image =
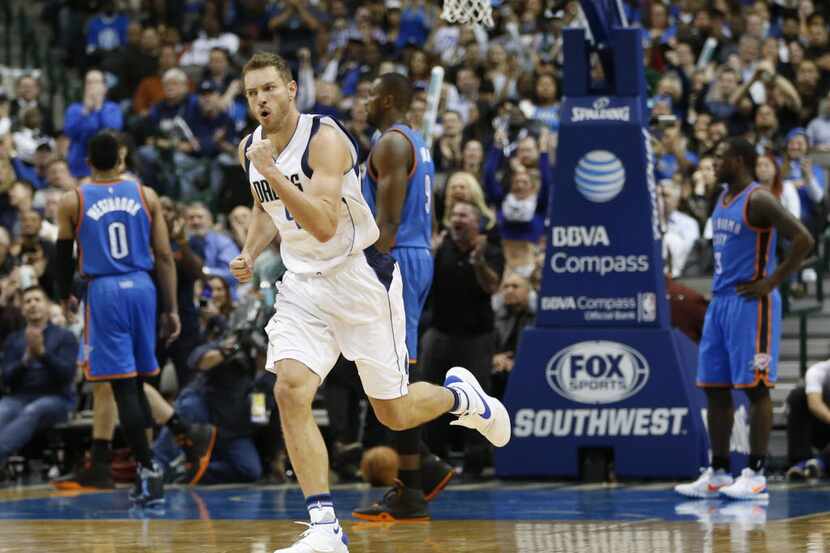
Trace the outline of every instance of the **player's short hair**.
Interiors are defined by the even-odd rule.
[[[105,171],[113,169],[117,167],[120,160],[119,151],[120,143],[117,137],[112,131],[105,130],[96,134],[88,143],[88,157],[90,165],[95,169],[101,171]]]
[[[291,69],[285,59],[276,54],[268,52],[256,52],[246,64],[243,68],[242,73],[243,81],[247,72],[253,70],[261,69],[269,67],[274,67],[286,84],[293,80]]]
[[[380,85],[380,94],[392,96],[396,108],[401,111],[407,111],[411,105],[414,93],[412,85],[406,77],[399,73],[393,72],[383,74],[378,77]]]
[[[757,159],[757,152],[754,146],[747,139],[740,137],[732,137],[727,140],[729,152],[734,155],[742,161],[745,167],[750,174],[754,175]]]

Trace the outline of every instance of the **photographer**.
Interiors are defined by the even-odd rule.
[[[66,420],[75,403],[75,393],[72,385],[76,371],[75,361],[78,350],[78,342],[69,331],[51,324],[48,317],[49,302],[42,288],[33,285],[22,291],[22,309],[26,324],[25,328],[11,334],[3,343],[3,361],[0,373],[0,384],[10,392],[0,400],[0,471],[10,455],[30,441],[35,432]]]
[[[54,297],[54,244],[48,240],[41,237],[42,217],[37,211],[29,210],[20,213],[20,237],[10,247],[9,254],[14,257],[20,268],[21,290],[37,284],[42,287],[50,298]]]
[[[227,283],[219,276],[210,276],[203,281],[198,301],[199,307],[199,327],[203,338],[208,341],[219,340],[226,332],[233,307],[231,300],[230,289]]]
[[[209,464],[199,482],[205,484],[213,484],[257,481],[262,474],[262,464],[253,440],[252,411],[249,395],[254,387],[254,368],[258,357],[264,355],[266,344],[259,322],[261,310],[259,301],[250,301],[240,305],[231,317],[230,330],[223,338],[205,343],[194,350],[188,360],[189,367],[198,373],[194,380],[182,391],[176,402],[176,412],[189,423],[210,423],[218,426],[218,435]],[[154,445],[154,456],[166,465],[167,478],[173,482],[192,482],[197,467],[185,465],[181,460],[182,454],[171,431],[165,427]]]

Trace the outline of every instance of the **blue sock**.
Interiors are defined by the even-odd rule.
[[[333,502],[331,494],[327,493],[308,497],[306,499],[306,505],[309,515],[310,520],[312,524],[319,524],[334,523],[337,519],[335,514]]]

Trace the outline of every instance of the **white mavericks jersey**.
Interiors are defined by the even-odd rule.
[[[307,190],[311,182],[312,171],[308,163],[310,141],[321,125],[329,125],[338,131],[348,148],[354,162],[352,168],[343,175],[342,198],[339,208],[337,229],[334,236],[325,243],[320,242],[311,234],[299,226],[276,193],[248,159],[244,160],[252,192],[272,218],[281,236],[281,257],[288,271],[299,274],[325,273],[345,261],[350,255],[359,254],[378,239],[379,231],[373,216],[362,194],[358,165],[358,154],[357,145],[337,120],[331,117],[308,114],[301,114],[297,127],[289,143],[275,160],[276,167],[300,190]],[[262,127],[258,126],[249,138],[245,148],[254,142],[262,140]]]

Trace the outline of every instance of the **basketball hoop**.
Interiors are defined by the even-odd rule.
[[[442,18],[451,23],[458,23],[462,24],[475,23],[481,24],[490,28],[494,26],[492,15],[492,8],[490,0],[444,0]]]

